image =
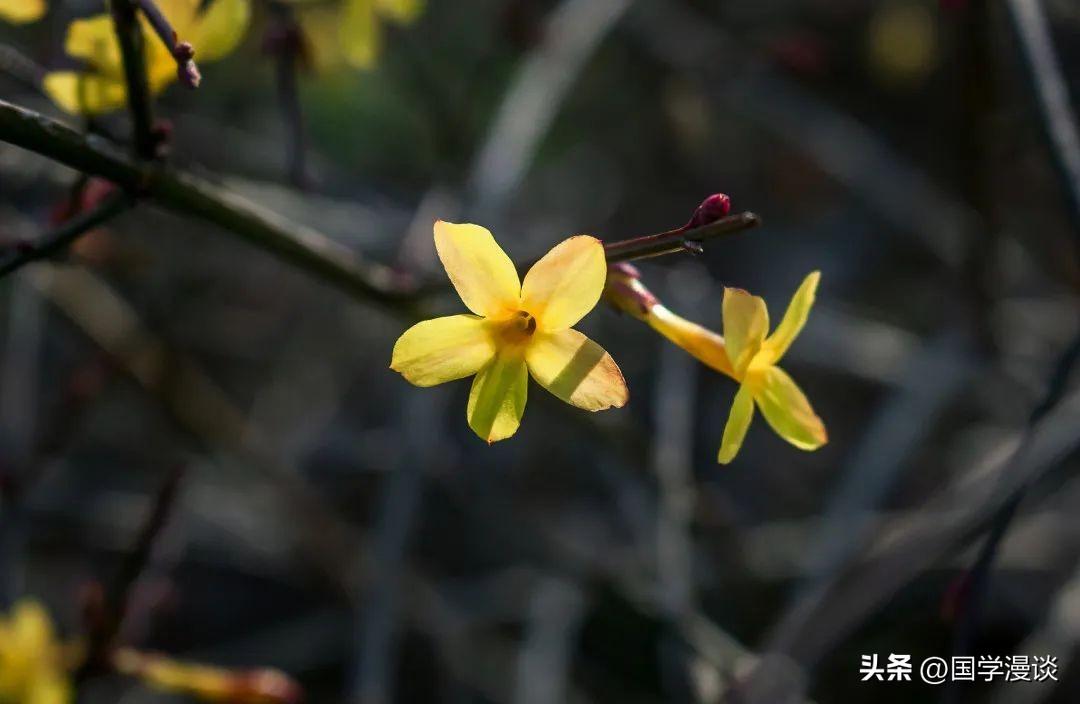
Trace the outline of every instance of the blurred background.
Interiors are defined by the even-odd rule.
[[[674,255],[641,264],[645,283],[676,311],[719,331],[723,285],[743,287],[766,298],[775,320],[806,272],[822,270],[818,302],[785,364],[826,423],[831,442],[814,454],[794,450],[757,421],[732,466],[714,463],[735,386],[633,320],[601,305],[581,326],[617,359],[632,391],[629,406],[593,416],[564,405],[532,384],[526,418],[514,439],[488,447],[465,424],[466,381],[417,390],[388,368],[392,344],[411,321],[329,287],[221,230],[143,204],[81,238],[63,258],[32,264],[0,280],[0,578],[5,607],[30,594],[45,602],[65,636],[85,630],[87,595],[131,564],[149,516],[179,482],[133,584],[119,638],[126,644],[227,667],[275,666],[297,679],[310,702],[923,702],[1076,702],[1080,696],[1079,396],[1071,371],[1077,344],[1078,151],[1073,113],[1058,114],[1056,143],[1045,106],[1080,90],[1080,6],[1070,0],[798,0],[707,2],[703,0],[430,0],[412,25],[385,24],[379,61],[366,71],[308,63],[291,94],[274,53],[275,9],[259,1],[242,48],[204,70],[197,92],[173,85],[155,105],[171,126],[170,161],[406,273],[442,279],[430,234],[434,219],[484,223],[516,260],[527,261],[574,232],[615,240],[679,227],[707,194],[720,191],[764,220],[763,228],[706,244],[703,256]],[[0,143],[0,238],[8,249],[41,236],[66,201],[78,174],[25,151]],[[1054,655],[1058,681],[923,685],[916,667],[928,656]],[[43,22],[0,26],[0,42],[48,68],[64,65],[63,36],[70,19],[101,11],[100,1],[54,2]],[[123,678],[103,674],[81,683],[79,702],[183,701]],[[861,682],[861,656],[911,653],[914,682]],[[2,98],[59,118],[64,116],[9,70],[0,76]],[[129,126],[125,112],[93,120],[90,129],[123,137]],[[447,294],[431,305],[440,315],[463,309]]]

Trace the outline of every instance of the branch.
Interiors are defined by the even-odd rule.
[[[214,224],[273,254],[282,260],[339,288],[360,300],[373,301],[399,311],[412,312],[416,289],[411,279],[387,266],[365,259],[319,232],[293,223],[205,179],[158,164],[143,163],[119,152],[111,143],[98,137],[84,135],[61,123],[0,99],[0,140],[42,155],[84,173],[106,179],[137,195],[150,198],[166,209]]]
[[[128,194],[120,192],[109,196],[94,208],[79,214],[61,225],[39,241],[25,246],[16,246],[15,251],[9,255],[0,259],[0,278],[31,262],[52,256],[72,243],[79,237],[133,206],[134,202]]]
[[[150,159],[154,157],[156,149],[153,127],[152,106],[146,68],[145,38],[140,27],[134,0],[113,0],[109,5],[115,31],[120,48],[127,90],[127,97],[133,125],[135,151],[137,156],[144,159]]]
[[[200,85],[201,79],[201,74],[194,60],[195,52],[191,44],[187,42],[178,42],[178,37],[176,32],[154,0],[133,0],[147,19],[157,35],[177,64],[177,74],[180,82],[189,88],[194,89]]]
[[[661,233],[608,243],[604,244],[607,260],[609,264],[655,257],[683,251],[699,255],[703,250],[701,246],[703,242],[745,231],[759,226],[762,222],[756,214],[747,211],[718,219],[705,225],[689,229],[681,228]]]

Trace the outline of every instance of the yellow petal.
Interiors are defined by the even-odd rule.
[[[467,407],[467,417],[470,426],[479,437],[491,443],[510,437],[517,431],[526,404],[528,375],[524,358],[521,354],[508,353],[499,355],[476,375],[472,385]]]
[[[607,270],[606,260],[602,244],[594,237],[582,235],[569,238],[558,244],[540,259],[525,276],[521,291],[522,308],[535,316],[539,330],[559,330],[571,327],[595,307],[603,291]]]
[[[401,24],[407,24],[412,22],[422,13],[424,6],[424,0],[376,0],[376,4],[380,14]]]
[[[190,39],[196,51],[196,62],[209,62],[218,60],[234,51],[244,36],[249,26],[251,11],[250,0],[215,0],[196,20]]]
[[[43,673],[39,673],[28,685],[28,690],[25,700],[25,704],[69,704],[73,701],[72,694],[72,688],[69,681],[59,672],[48,671]]]
[[[572,329],[537,333],[526,350],[526,360],[530,374],[538,383],[560,399],[584,410],[596,411],[623,406],[628,399],[628,390],[621,371],[612,358],[605,350],[582,333]]]
[[[451,281],[466,306],[475,313],[487,317],[500,317],[513,313],[519,308],[520,282],[514,265],[486,228],[470,224],[455,224],[437,220],[434,227],[435,247]]]
[[[718,454],[718,463],[727,464],[733,460],[741,447],[753,417],[754,411],[753,393],[747,384],[742,384],[734,399],[730,413],[724,430],[721,444]]]
[[[661,304],[657,303],[651,307],[645,319],[650,326],[669,340],[706,365],[724,374],[734,377],[734,370],[728,357],[724,338],[716,333],[702,326],[684,319],[672,312]]]
[[[781,322],[763,344],[763,348],[768,354],[768,361],[774,364],[779,361],[803,328],[806,322],[815,299],[816,291],[820,278],[820,272],[815,271],[807,275],[798,289],[793,296]]]
[[[759,377],[752,380],[755,399],[766,420],[776,433],[793,445],[801,449],[810,450],[816,449],[827,443],[827,434],[823,423],[813,410],[807,398],[787,373],[775,365],[764,370]]]
[[[754,296],[741,289],[725,288],[722,307],[723,329],[727,354],[731,362],[737,379],[742,380],[751,361],[760,348],[768,329],[769,322],[767,309],[764,301],[760,297]]]
[[[179,41],[190,41],[190,35],[195,24],[197,15],[203,0],[156,0],[156,4],[164,16],[168,19],[170,24],[177,34]],[[195,46],[197,52],[199,47]]]
[[[20,24],[35,21],[44,15],[46,8],[45,0],[0,0],[0,18],[14,24]]]
[[[50,98],[63,110],[73,115],[93,115],[112,111],[122,108],[126,103],[126,86],[122,79],[107,78],[96,74],[80,74],[73,72],[54,72],[46,75],[43,86]]]
[[[20,644],[20,648],[26,655],[37,654],[45,654],[52,644],[53,638],[53,631],[52,624],[47,611],[41,603],[33,599],[22,599],[15,606],[13,610],[11,627],[14,640]]]
[[[84,60],[98,72],[107,76],[122,80],[123,76],[122,59],[112,20],[109,15],[98,15],[88,18],[75,20],[69,25],[65,42],[65,52],[71,57]]]
[[[354,68],[363,69],[372,68],[377,58],[382,44],[373,0],[346,0],[346,4],[340,19],[339,36],[346,62]]]
[[[400,373],[409,381],[418,386],[431,386],[473,375],[492,360],[496,350],[495,343],[482,318],[470,315],[455,315],[420,322],[407,330],[397,341],[393,350],[391,368]]]

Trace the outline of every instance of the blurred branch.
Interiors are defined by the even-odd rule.
[[[290,7],[280,2],[272,2],[270,6],[272,18],[264,39],[264,50],[272,56],[274,61],[279,108],[286,131],[286,153],[289,177],[295,187],[306,190],[308,184],[304,120],[298,87],[298,73],[304,59],[304,39]]]
[[[158,164],[142,163],[123,155],[110,143],[98,137],[84,135],[50,118],[0,100],[0,140],[30,150],[88,174],[105,178],[140,196],[146,196],[172,211],[212,223],[236,235],[362,300],[373,301],[399,311],[411,311],[409,279],[388,267],[365,259],[313,229],[292,223],[202,178]]]
[[[139,25],[135,0],[112,0],[109,6],[121,54],[134,136],[133,140],[136,156],[143,159],[150,159],[155,156],[156,146],[153,131],[153,112],[146,68],[145,38]]]
[[[175,504],[184,470],[182,463],[171,470],[156,494],[153,504],[131,548],[106,594],[99,622],[90,625],[86,659],[76,678],[83,678],[92,673],[109,669],[112,664],[112,656],[118,634],[130,607],[133,588],[149,562],[158,537],[165,526]]]
[[[0,72],[29,88],[41,94],[46,69],[25,55],[13,46],[6,44],[0,44]]]
[[[1050,143],[1052,158],[1059,171],[1080,247],[1080,136],[1077,129],[1077,117],[1070,103],[1068,86],[1056,53],[1046,17],[1038,0],[1007,0],[1008,14],[1018,39],[1025,66],[1035,93],[1036,103],[1044,131]]]
[[[197,88],[201,80],[201,76],[198,68],[194,61],[194,49],[189,42],[178,42],[177,34],[168,19],[161,11],[154,0],[131,0],[136,3],[161,41],[177,64],[177,74],[180,81],[189,88]]]
[[[127,193],[117,192],[108,196],[94,208],[79,214],[61,225],[37,242],[16,245],[13,252],[5,257],[0,257],[0,278],[31,262],[52,256],[68,246],[85,233],[103,224],[134,205],[134,201]]]

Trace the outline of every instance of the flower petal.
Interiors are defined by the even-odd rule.
[[[736,379],[742,380],[751,361],[759,350],[768,330],[769,320],[765,302],[759,297],[737,288],[725,288],[722,307],[723,329],[727,354],[732,364]]]
[[[68,28],[65,41],[65,52],[71,57],[85,61],[97,71],[108,76],[123,80],[122,59],[112,20],[109,15],[103,14],[72,21]]]
[[[803,328],[806,322],[815,299],[816,291],[820,278],[820,272],[815,271],[807,275],[793,296],[781,322],[763,344],[763,348],[768,352],[770,362],[774,364],[779,361]]]
[[[778,367],[773,366],[766,369],[759,378],[753,380],[754,397],[766,420],[776,433],[793,445],[803,450],[814,450],[827,443],[827,434],[823,423],[813,410],[807,398],[787,373]]]
[[[72,115],[91,115],[114,111],[123,107],[126,103],[126,87],[122,79],[115,79],[95,74],[82,74],[66,71],[46,74],[43,84],[44,90],[61,109]]]
[[[410,382],[418,386],[431,386],[473,375],[492,360],[496,351],[495,343],[483,319],[473,315],[455,315],[423,321],[411,327],[397,340],[392,355],[391,369],[399,372]]]
[[[47,671],[37,674],[27,688],[25,704],[66,704],[73,701],[71,683],[59,672]]]
[[[537,382],[561,400],[584,410],[597,411],[625,405],[628,398],[628,390],[622,373],[612,358],[605,350],[582,333],[572,329],[551,332],[537,332],[526,350],[526,359],[529,371]]]
[[[607,267],[603,246],[599,240],[591,236],[581,235],[566,239],[554,247],[535,264],[525,276],[521,292],[522,308],[535,316],[540,330],[558,330],[570,328],[595,307],[603,291],[607,272]]]
[[[748,385],[742,383],[734,399],[724,431],[720,448],[718,454],[718,461],[721,465],[730,463],[735,457],[742,445],[754,414],[753,394]]]
[[[524,357],[520,354],[509,353],[499,355],[476,375],[471,388],[467,408],[467,417],[470,426],[476,434],[490,444],[512,436],[518,428],[526,405],[528,376]]]
[[[20,24],[32,22],[42,17],[46,9],[45,0],[0,0],[0,18],[14,24]]]
[[[208,62],[218,60],[235,50],[247,31],[250,20],[251,11],[250,0],[216,0],[196,19],[191,40],[197,53],[195,58],[200,62]],[[187,39],[180,36],[181,41]]]
[[[401,24],[408,24],[414,21],[421,13],[424,7],[424,0],[376,0],[377,6],[380,14],[392,20]]]
[[[381,49],[381,37],[373,0],[348,0],[340,18],[339,37],[345,59],[350,66],[360,69],[372,68]]]
[[[519,308],[521,284],[513,263],[486,228],[471,224],[455,224],[437,220],[434,227],[435,247],[450,279],[466,306],[475,313],[487,317],[500,317],[515,311]]]

